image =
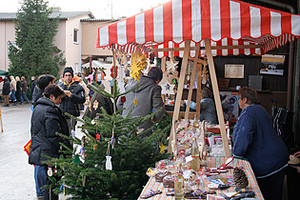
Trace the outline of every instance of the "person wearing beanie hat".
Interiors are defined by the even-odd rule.
[[[68,72],[72,75],[73,78],[74,76],[74,72],[72,67],[65,67],[64,71],[63,72],[63,77],[67,71]]]
[[[62,100],[59,106],[62,110],[64,113],[68,113],[76,117],[80,116],[80,113],[79,104],[83,104],[85,101],[85,96],[83,87],[79,85],[78,81],[73,81],[74,73],[73,68],[71,67],[65,67],[63,74],[64,82],[59,85],[64,91],[66,95]],[[71,135],[72,130],[75,131],[75,128],[77,121],[70,117],[66,116],[70,132],[70,137]]]

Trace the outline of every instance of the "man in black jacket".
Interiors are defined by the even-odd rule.
[[[6,78],[4,78],[3,88],[2,90],[2,94],[3,94],[5,99],[4,100],[4,106],[8,106],[7,107],[9,106],[9,101],[10,87],[10,83],[8,79]]]
[[[85,101],[84,89],[77,83],[76,83],[72,80],[74,76],[74,73],[72,67],[66,67],[63,73],[64,81],[60,86],[64,91],[66,95],[62,100],[62,101],[59,106],[63,111],[64,113],[66,112],[76,117],[79,117],[80,115],[79,105],[77,104],[84,103]],[[75,131],[75,127],[77,122],[76,120],[67,116],[66,116],[70,132],[70,136],[72,130]]]

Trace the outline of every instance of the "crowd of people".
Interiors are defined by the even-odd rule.
[[[44,185],[49,184],[48,175],[53,168],[42,163],[46,158],[41,155],[44,154],[55,158],[59,157],[60,142],[64,143],[72,149],[72,145],[62,137],[55,134],[57,132],[70,136],[75,129],[77,121],[65,113],[68,113],[76,117],[80,116],[80,112],[83,108],[83,104],[88,102],[91,106],[97,101],[98,107],[92,106],[85,110],[84,116],[87,116],[92,119],[99,116],[96,114],[101,112],[100,106],[104,108],[108,114],[113,114],[113,105],[110,99],[99,94],[90,92],[80,74],[75,75],[72,67],[66,67],[60,79],[56,81],[54,76],[47,74],[41,75],[35,81],[35,77],[31,77],[31,87],[33,110],[31,121],[31,138],[32,142],[29,158],[29,163],[35,165],[34,177],[36,184],[36,192],[39,199],[48,199],[49,192],[40,188]],[[233,146],[232,152],[234,157],[239,158],[246,158],[251,164],[259,186],[265,199],[281,199],[282,193],[283,181],[288,163],[289,157],[287,149],[284,143],[278,136],[272,126],[271,119],[268,113],[259,103],[259,98],[256,91],[247,87],[243,87],[239,89],[239,108],[242,109],[233,132],[232,142]],[[148,135],[151,135],[151,127],[154,122],[162,119],[163,115],[165,114],[164,103],[161,97],[161,88],[158,84],[162,80],[163,74],[162,70],[156,67],[152,67],[147,75],[142,75],[138,81],[131,78],[126,86],[126,91],[133,90],[117,100],[117,109],[122,109],[122,114],[125,118],[129,113],[133,116],[138,116],[143,117],[155,112],[152,118],[140,125],[140,130],[148,130]],[[10,76],[9,80],[5,77],[2,92],[5,98],[4,105],[5,106],[29,103],[28,97],[26,96],[28,88],[26,80],[24,76],[19,77]],[[201,119],[214,123],[218,123],[212,91],[205,87],[201,93],[202,98],[200,102],[201,106]],[[90,83],[98,84],[104,89],[103,79],[105,75],[98,69],[85,78]],[[295,169],[298,178],[300,174],[300,165],[295,168]],[[50,199],[59,199],[56,195],[52,193]],[[193,102],[190,107],[195,109],[197,102]],[[300,151],[294,154],[295,157],[300,157]],[[299,185],[299,180],[294,180],[293,184]]]
[[[21,104],[28,104],[29,102],[29,100],[27,96],[28,85],[25,77],[23,76],[21,76],[21,80],[19,76],[15,76],[15,77],[11,75],[9,78],[4,78],[3,83],[2,93],[4,97],[4,106],[9,107],[11,102],[15,107],[18,103]]]

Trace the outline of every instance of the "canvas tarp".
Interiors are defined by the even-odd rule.
[[[300,35],[300,16],[276,10],[254,5],[236,0],[173,0],[166,3],[128,18],[103,27],[98,28],[98,36],[96,46],[100,48],[110,47],[114,43],[116,48],[128,53],[136,51],[137,46],[141,46],[145,52],[152,48],[168,48],[185,47],[185,40],[190,40],[192,47],[200,41],[204,47],[203,39],[209,39],[211,42],[211,46],[233,46],[244,45],[246,48],[233,48],[212,50],[213,56],[220,55],[236,55],[243,54],[247,55],[255,53],[259,55],[293,40]],[[158,57],[169,56],[171,51],[158,52]],[[183,51],[175,51],[173,55],[183,57]],[[200,55],[205,57],[205,49],[201,49]],[[193,57],[195,52],[191,51],[189,55]]]

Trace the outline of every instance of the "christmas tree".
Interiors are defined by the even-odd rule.
[[[108,115],[104,109],[97,119],[92,120],[87,117],[83,120],[78,118],[75,119],[82,121],[84,125],[80,127],[85,134],[81,139],[68,137],[77,146],[74,150],[68,149],[65,145],[62,151],[63,155],[58,159],[51,158],[47,163],[58,169],[57,173],[50,178],[52,182],[51,188],[57,193],[63,193],[70,196],[70,199],[137,199],[148,179],[146,172],[149,167],[154,167],[156,162],[169,156],[163,152],[162,146],[167,146],[166,138],[169,132],[171,123],[171,118],[165,114],[164,118],[152,127],[152,135],[146,136],[149,130],[139,130],[138,126],[154,115],[154,113],[145,117],[131,117],[129,113],[125,118],[120,114],[123,110],[117,111],[115,105],[116,99],[122,96],[133,90],[120,93],[116,86],[117,82],[115,78],[115,67],[112,71],[114,79],[114,84],[112,94],[108,93],[104,89],[97,85],[89,85],[89,87],[100,94],[113,99],[114,107],[114,111],[113,115]],[[56,178],[62,176],[62,178]]]

